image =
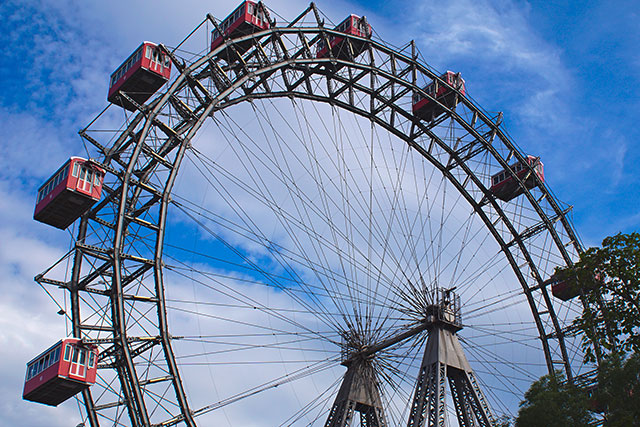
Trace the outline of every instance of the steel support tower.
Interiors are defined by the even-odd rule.
[[[436,289],[433,293],[432,304],[427,307],[426,325],[429,335],[419,373],[409,418],[408,427],[446,427],[447,407],[446,383],[448,383],[460,427],[477,426],[494,426],[494,418],[461,346],[457,334],[462,327],[459,296],[455,295],[453,289]]]
[[[356,411],[360,413],[360,427],[387,427],[380,396],[378,380],[371,358],[358,358],[355,360],[346,362],[347,368],[343,380],[324,427],[346,427],[352,425]]]

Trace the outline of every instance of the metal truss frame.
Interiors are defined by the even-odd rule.
[[[502,203],[491,197],[483,177],[476,176],[468,164],[480,155],[490,156],[497,165],[508,170],[509,163],[526,157],[500,126],[503,116],[492,117],[468,98],[458,93],[458,103],[473,113],[465,118],[443,104],[444,114],[433,122],[425,122],[412,115],[409,99],[415,93],[439,102],[423,91],[424,82],[439,80],[439,75],[419,59],[413,42],[400,50],[375,40],[337,33],[323,24],[313,3],[289,24],[224,42],[219,48],[187,64],[164,45],[179,73],[167,89],[145,105],[137,105],[138,110],[115,139],[104,143],[92,135],[89,126],[79,134],[100,153],[99,163],[109,174],[104,189],[106,197],[82,217],[73,253],[73,273],[67,283],[44,274],[37,277],[38,282],[67,288],[71,296],[73,335],[102,345],[100,367],[111,372],[114,400],[85,391],[83,395],[89,422],[94,427],[104,422],[117,424],[126,411],[131,426],[196,425],[195,417],[209,408],[192,409],[189,405],[172,348],[172,337],[167,323],[163,266],[163,243],[172,190],[182,159],[205,120],[232,105],[262,98],[289,97],[327,103],[366,118],[397,137],[432,163],[472,207],[500,246],[526,296],[539,336],[550,373],[559,368],[573,376],[564,338],[566,331],[558,321],[537,260],[526,243],[530,237],[546,233],[563,264],[570,266],[582,247],[563,207],[534,173],[537,191],[527,189],[520,178],[513,176],[523,189],[523,196],[539,217],[539,224],[522,229],[510,221]],[[348,59],[332,57],[318,58],[312,51],[318,41],[337,34],[344,38],[352,53],[351,42],[366,43],[365,51]],[[468,139],[454,143],[441,139],[433,129],[444,120],[452,120],[467,133]],[[231,65],[218,58],[219,52],[248,41],[254,46]],[[476,389],[472,378],[452,375],[453,388],[460,396],[472,396]],[[440,367],[425,367],[423,386],[442,387],[445,376]],[[467,414],[466,405],[475,406],[479,401],[465,397],[459,410]],[[302,24],[302,18],[313,12],[317,25]],[[149,407],[163,408],[161,420]],[[382,418],[370,425],[384,425]]]

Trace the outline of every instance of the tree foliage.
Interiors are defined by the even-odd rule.
[[[520,405],[520,409],[514,427],[539,427],[543,426],[574,427],[587,426],[593,418],[589,410],[589,403],[585,392],[564,381],[563,373],[557,372],[555,376],[551,375],[545,375],[531,385]]]
[[[640,426],[640,354],[634,353],[626,358],[619,353],[611,353],[600,365],[598,375],[598,386],[594,396],[595,401],[606,411],[605,426],[610,427]]]
[[[576,388],[564,381],[560,373],[544,376],[534,383],[526,393],[515,423],[516,427],[543,426],[584,426],[594,419],[590,410],[598,409],[604,411],[604,426],[609,427],[640,426],[640,233],[618,234],[604,239],[600,248],[591,248],[582,253],[578,262],[572,267],[556,271],[557,278],[568,283],[572,290],[577,291],[583,303],[583,313],[574,321],[574,326],[583,333],[583,346],[586,361],[599,361],[597,386],[590,391]]]
[[[585,307],[581,316],[575,321],[575,325],[584,333],[584,347],[586,360],[595,361],[594,349],[598,348],[607,353],[640,353],[640,232],[639,233],[621,234],[605,238],[600,248],[590,248],[580,255],[580,259],[573,268],[563,270],[559,272],[571,280],[572,286],[577,286],[580,291]]]

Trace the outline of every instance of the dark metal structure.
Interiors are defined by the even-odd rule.
[[[79,134],[95,151],[95,161],[107,172],[101,201],[82,217],[70,257],[73,266],[69,280],[57,273],[58,263],[35,279],[41,283],[65,288],[70,295],[73,336],[100,345],[99,373],[103,386],[82,393],[88,425],[195,426],[198,418],[245,397],[279,386],[296,376],[289,372],[276,380],[218,401],[193,407],[182,377],[184,373],[174,348],[181,342],[169,329],[168,307],[177,302],[167,298],[168,276],[165,240],[170,209],[184,209],[187,203],[173,193],[183,161],[195,148],[195,139],[205,123],[235,107],[280,98],[294,102],[310,101],[359,116],[403,143],[400,149],[433,168],[484,230],[514,278],[513,286],[496,303],[508,305],[510,298],[521,297],[535,326],[535,339],[548,371],[562,370],[571,378],[573,353],[566,327],[573,305],[554,305],[544,282],[556,265],[571,265],[581,247],[567,216],[570,208],[560,204],[542,181],[527,187],[523,181],[537,178],[532,169],[523,180],[514,173],[513,178],[522,188],[521,198],[504,204],[488,192],[490,175],[526,158],[501,127],[502,114],[490,115],[461,93],[454,110],[442,104],[443,114],[427,122],[411,114],[412,94],[431,96],[420,89],[441,76],[420,60],[413,42],[399,49],[377,40],[337,33],[325,25],[314,3],[289,23],[272,25],[269,29],[226,41],[211,52],[188,57],[181,49],[159,46],[169,55],[178,74],[163,91],[143,106],[130,99],[126,100],[138,110],[107,137],[98,132],[100,117]],[[490,425],[492,415],[456,337],[461,326],[456,304],[432,299],[430,292],[439,288],[437,279],[397,274],[384,294],[373,285],[364,293],[361,283],[334,292],[324,291],[299,299],[296,290],[312,286],[299,277],[295,288],[280,287],[280,291],[294,296],[298,307],[308,307],[323,298],[340,295],[339,307],[363,294],[341,317],[318,309],[319,317],[333,326],[345,319],[357,319],[360,325],[341,325],[339,331],[356,330],[362,345],[348,350],[345,375],[328,411],[320,411],[326,426],[347,426],[358,412],[363,426],[393,426],[387,407],[391,400],[411,403],[409,426],[444,425],[444,381],[448,378],[460,425]],[[394,350],[414,339],[425,339],[424,330],[430,333],[411,399],[380,392],[380,374]],[[292,254],[255,230],[251,236],[275,258],[286,257],[292,264],[305,262],[320,277],[333,277],[337,283],[348,282],[341,274],[350,269],[364,273],[374,267],[357,262],[334,272],[309,259],[309,253]],[[313,46],[336,35],[363,48],[346,57],[317,57]],[[392,323],[391,315],[377,317],[366,314],[393,300],[408,303],[393,309],[407,321]],[[269,283],[284,279],[255,266],[253,259],[244,258]],[[220,51],[231,51],[239,44],[238,61],[226,62]],[[460,247],[468,246],[475,232],[469,225]],[[311,240],[324,242],[321,231],[306,230]],[[301,325],[304,335],[325,337],[322,333]],[[287,216],[283,220],[287,227],[304,227]],[[221,239],[223,249],[237,255],[239,251]],[[430,261],[423,255],[414,257],[417,267]],[[189,216],[204,229],[210,226],[194,214]],[[208,25],[218,25],[211,15],[199,28]],[[266,307],[253,300],[252,309],[266,311]],[[277,211],[275,197],[264,209]],[[274,315],[279,321],[292,322],[287,316]],[[286,276],[296,278],[296,269],[289,269]],[[305,210],[322,203],[305,202]],[[378,272],[376,281],[384,279],[386,271]],[[440,355],[443,348],[457,357]],[[337,242],[332,252],[342,256]],[[425,238],[409,236],[408,243]],[[446,244],[440,245],[440,252],[446,255]],[[294,181],[283,177],[284,186]],[[253,184],[244,186],[249,195]],[[483,289],[468,292],[473,297]],[[483,303],[491,306],[491,295]],[[211,159],[209,168],[219,165]]]
[[[351,425],[356,412],[360,413],[360,422],[362,426],[381,427],[387,426],[384,414],[383,404],[378,387],[378,381],[376,371],[369,360],[358,359],[350,362],[339,390],[326,422],[325,427],[339,427]]]
[[[409,419],[408,426],[413,427],[426,425],[433,426],[446,425],[446,396],[445,387],[448,380],[458,420],[459,426],[492,426],[495,422],[489,407],[457,337],[457,332],[462,329],[461,306],[459,297],[449,289],[436,289],[431,295],[432,304],[427,307],[426,322],[428,326],[429,336],[420,368]]]

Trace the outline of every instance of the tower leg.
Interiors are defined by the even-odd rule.
[[[444,426],[446,422],[446,389],[447,367],[444,363],[436,362],[421,367],[421,376],[416,387],[408,425],[408,427],[439,426]]]
[[[461,375],[457,374],[449,375],[449,383],[458,421],[460,427],[475,427],[472,407],[466,388],[467,385]]]
[[[338,393],[330,411],[325,427],[347,427],[351,425],[356,412],[360,413],[360,426],[365,427],[387,427],[382,406],[377,378],[374,368],[369,360],[359,360],[353,362],[349,365]]]

